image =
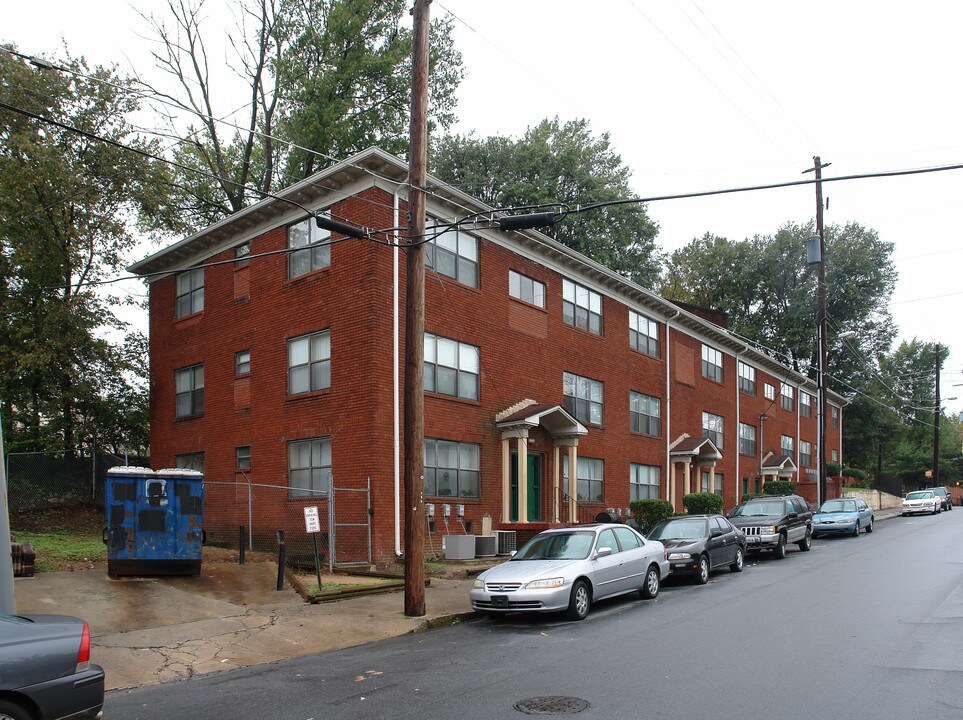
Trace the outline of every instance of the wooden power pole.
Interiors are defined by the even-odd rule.
[[[413,11],[413,40],[408,195],[408,222],[404,395],[404,502],[405,615],[419,617],[425,615],[425,569],[424,552],[425,536],[424,493],[424,330],[425,308],[425,232],[426,228],[425,195],[427,155],[428,53],[429,39],[429,0],[415,0]]]

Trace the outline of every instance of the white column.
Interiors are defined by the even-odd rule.
[[[568,490],[569,498],[569,521],[574,523],[577,518],[576,506],[577,486],[577,458],[576,447],[574,444],[569,446],[569,486]]]
[[[508,437],[503,437],[502,442],[502,516],[501,520],[504,524],[510,522],[510,441]]]
[[[709,465],[709,492],[714,494],[715,490],[715,464],[714,462]]]
[[[559,491],[560,469],[560,458],[559,445],[553,446],[553,479],[552,522],[557,524],[559,521],[560,510],[559,505]]]

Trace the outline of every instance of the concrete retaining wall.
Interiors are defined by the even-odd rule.
[[[863,489],[855,490],[853,489],[843,490],[842,496],[862,499],[875,510],[897,508],[901,506],[902,498],[897,496],[875,490]]]

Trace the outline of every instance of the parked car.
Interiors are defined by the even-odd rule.
[[[921,513],[939,514],[942,510],[942,505],[941,498],[931,490],[922,490],[908,493],[903,500],[901,504],[901,515],[905,516],[910,514]]]
[[[925,489],[931,491],[941,499],[941,509],[948,511],[952,509],[952,497],[947,487],[943,486],[927,488]]]
[[[647,536],[651,540],[658,540],[665,546],[673,575],[689,576],[697,583],[704,584],[708,581],[710,572],[718,568],[728,566],[732,572],[742,572],[746,549],[746,535],[742,530],[735,527],[722,515],[688,515],[668,518],[659,522]]]
[[[101,717],[104,698],[105,677],[102,668],[90,663],[90,636],[88,624],[79,618],[54,615],[14,615],[0,614],[0,717],[14,720],[95,719]]]
[[[794,543],[803,551],[809,551],[811,547],[812,531],[812,513],[806,500],[798,495],[776,495],[755,497],[746,500],[731,511],[728,516],[731,523],[745,532],[748,551],[771,550],[777,559],[785,558],[788,543]]]
[[[864,500],[857,498],[838,498],[823,502],[813,517],[813,537],[832,534],[847,534],[855,536],[859,534],[860,529],[864,529],[868,533],[872,533],[875,516],[873,510]]]
[[[553,612],[564,611],[570,619],[581,620],[587,616],[593,603],[600,599],[636,591],[645,599],[655,598],[670,569],[663,543],[646,538],[625,524],[601,523],[574,527],[549,529],[536,535],[506,562],[485,571],[479,575],[469,593],[473,609],[486,613],[501,613],[517,611]]]

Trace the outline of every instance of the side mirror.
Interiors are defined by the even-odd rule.
[[[509,559],[514,558],[514,556],[518,553],[516,552],[518,551],[514,550],[509,553]]]
[[[612,555],[613,551],[611,547],[602,547],[598,549],[596,555],[596,559],[598,559]]]
[[[710,529],[710,538],[718,537],[722,535],[723,534],[723,530],[719,528],[715,527],[714,527]]]
[[[796,512],[790,512],[788,516],[789,519],[794,519],[798,518],[798,513]]]

